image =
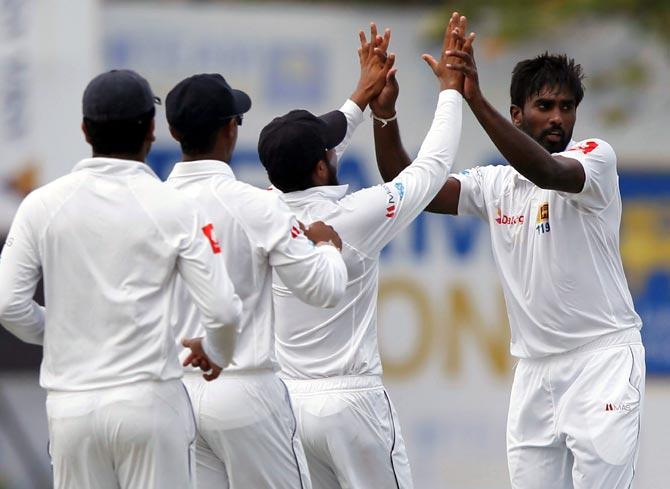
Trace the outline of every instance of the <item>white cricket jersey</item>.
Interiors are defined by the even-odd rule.
[[[635,311],[624,273],[619,248],[619,231],[622,208],[616,168],[616,155],[609,144],[599,139],[588,139],[577,143],[571,140],[567,150],[556,155],[577,160],[583,165],[586,177],[583,190],[576,194],[542,189],[525,178],[511,166],[492,166],[476,167],[453,176],[461,182],[458,215],[478,215],[489,224],[494,257],[502,283],[511,329],[511,354],[521,358],[534,358],[570,351],[606,334],[629,328],[641,328],[641,320]]]
[[[0,261],[0,322],[23,341],[44,345],[40,382],[45,389],[63,391],[78,391],[111,387],[143,380],[166,380],[182,377],[182,372],[167,314],[178,274],[188,284],[190,292],[203,311],[203,324],[215,335],[224,324],[236,324],[241,307],[221,259],[215,253],[203,230],[207,225],[195,204],[180,193],[165,187],[147,165],[136,161],[107,158],[91,158],[80,161],[71,173],[31,193],[22,203],[15,218]],[[41,308],[31,299],[41,275],[44,279],[46,309]]]
[[[276,271],[299,298],[319,308],[335,306],[343,296],[347,277],[347,270],[339,251],[331,245],[315,246],[302,232],[295,216],[273,191],[263,190],[237,180],[229,166],[222,161],[202,160],[178,163],[167,180],[167,184],[186,193],[199,202],[217,229],[216,237],[226,262],[229,273],[243,304],[237,343],[232,361],[225,371],[235,371],[249,369],[278,369],[275,353],[274,322],[272,299],[272,269]],[[181,294],[175,301],[172,315],[178,338],[201,336],[200,315],[186,295]]]
[[[347,195],[347,186],[322,186],[300,191],[282,194],[282,198],[304,223],[322,220],[333,226],[343,241],[343,255],[349,274],[344,300],[335,308],[330,310],[318,309],[302,303],[277,279],[274,285],[278,361],[286,378],[309,379],[337,376],[382,375],[382,368],[378,351],[377,330],[377,305],[379,274],[379,256],[381,249],[407,226],[426,206],[445,183],[457,151],[461,132],[462,98],[457,91],[447,90],[440,93],[434,120],[416,159],[391,182],[364,189]],[[357,105],[349,101],[340,109],[348,119],[347,137],[336,150],[339,156],[346,147],[354,131],[364,117]]]

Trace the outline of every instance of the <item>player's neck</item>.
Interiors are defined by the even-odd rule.
[[[188,162],[206,160],[210,160],[219,161],[223,163],[228,163],[231,158],[219,152],[207,152],[203,153],[198,153],[182,154],[182,162]]]
[[[137,161],[142,163],[146,163],[146,156],[143,152],[139,153],[114,153],[106,154],[93,152],[92,155],[93,158],[106,158],[128,160],[133,161]]]

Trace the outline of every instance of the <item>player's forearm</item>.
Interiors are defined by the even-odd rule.
[[[203,347],[209,358],[219,367],[224,368],[232,360],[237,332],[236,327],[240,320],[242,309],[242,301],[236,293],[228,275],[223,261],[219,255],[212,256],[210,251],[203,251],[202,247],[194,246],[194,256],[187,254],[181,257],[178,263],[179,272],[187,287],[193,301],[201,313],[202,317],[201,323],[206,332]]]
[[[462,126],[462,97],[460,93],[454,90],[445,90],[440,93],[438,104],[431,127],[422,144],[416,159],[411,166],[420,165],[437,172],[441,177],[441,182],[431,181],[430,184],[436,184],[435,192],[444,184],[453,164],[459,145]]]
[[[399,173],[411,163],[411,159],[403,147],[397,120],[387,122],[385,127],[381,121],[374,119],[373,125],[376,160],[381,177],[386,182],[393,180]]]
[[[275,270],[283,283],[288,288],[302,301],[316,307],[333,307],[337,305],[344,295],[348,278],[346,266],[339,251],[335,247],[328,245],[323,245],[316,248],[312,254],[297,262],[275,266]]]
[[[206,335],[203,340],[203,348],[208,358],[220,368],[224,368],[228,366],[232,360],[235,349],[237,337],[237,328],[233,325],[221,325],[217,327],[211,327],[205,326]]]
[[[341,143],[335,148],[336,153],[339,160],[350,144],[353,135],[358,127],[362,122],[364,118],[363,111],[353,100],[349,99],[338,109],[343,113],[347,121],[347,128],[345,136]]]
[[[429,205],[444,186],[453,165],[458,148],[461,135],[462,119],[462,96],[455,90],[442,91],[431,127],[423,142],[417,158],[398,175],[393,181],[396,186],[400,186],[403,190],[402,202],[395,218],[396,223],[401,226],[407,224],[412,220]],[[443,208],[435,205],[436,210]]]
[[[8,331],[21,340],[27,343],[39,345],[43,345],[44,338],[45,316],[45,309],[30,299],[10,301],[5,296],[5,300],[0,301],[0,322]]]
[[[556,172],[559,168],[551,154],[529,136],[516,127],[493,107],[482,95],[469,101],[470,108],[494,144],[509,163],[525,177],[540,187],[545,188],[551,187],[556,177]]]

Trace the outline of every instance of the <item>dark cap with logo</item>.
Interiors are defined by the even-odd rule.
[[[169,124],[179,131],[185,132],[215,126],[233,117],[247,112],[251,107],[251,99],[245,92],[232,88],[220,74],[197,74],[183,80],[176,85],[168,94],[166,100],[166,115]]]
[[[346,134],[347,126],[347,119],[341,111],[336,110],[317,117],[306,110],[293,110],[285,115],[274,119],[264,127],[260,134],[258,148],[260,158],[272,181],[272,175],[276,173],[303,175],[307,172],[311,172],[318,162],[323,159],[326,151],[334,148],[341,143]]]
[[[160,99],[154,95],[146,79],[132,70],[111,70],[95,77],[87,86],[84,92],[82,101],[83,117],[98,122],[105,122],[131,120],[155,112],[154,104],[160,104]]]

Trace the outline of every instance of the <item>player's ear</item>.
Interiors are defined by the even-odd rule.
[[[329,174],[328,163],[322,158],[315,166],[312,172],[312,180],[315,185],[324,185],[328,180]]]
[[[522,109],[516,105],[511,104],[510,109],[510,114],[512,122],[517,128],[521,125],[523,118]]]
[[[236,137],[238,126],[237,119],[234,117],[228,121],[224,127],[227,134],[229,138],[233,138]]]
[[[84,133],[86,142],[89,144],[91,144],[91,140],[86,126],[83,120],[82,119],[81,128],[82,132]]]
[[[149,142],[153,142],[156,140],[155,135],[155,120],[156,119],[152,118],[149,125],[147,132],[146,138],[145,140]]]
[[[174,127],[170,125],[169,127],[169,131],[172,137],[178,142],[180,141],[180,137],[181,137],[179,133]]]

